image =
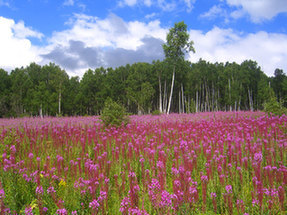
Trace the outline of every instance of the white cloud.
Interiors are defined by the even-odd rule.
[[[74,4],[74,0],[65,0],[63,4],[65,6],[73,6]]]
[[[230,16],[235,19],[237,19],[242,18],[245,14],[246,16],[246,12],[243,10],[236,10],[232,12],[231,12]]]
[[[10,6],[9,2],[4,0],[0,0],[0,6],[5,6],[10,7]]]
[[[137,4],[137,0],[123,0],[119,2],[119,5],[122,6],[131,6],[129,7],[134,6]]]
[[[161,27],[160,21],[156,20],[147,22],[133,21],[127,22],[114,14],[111,14],[103,20],[96,17],[78,14],[67,24],[67,28],[62,31],[56,32],[47,40],[48,45],[40,47],[35,47],[27,37],[43,38],[42,34],[26,27],[23,22],[15,23],[13,20],[0,17],[0,26],[1,30],[0,39],[0,68],[10,69],[27,65],[31,62],[35,62],[41,64],[45,64],[54,59],[56,63],[66,70],[71,75],[77,75],[82,76],[85,70],[89,68],[94,68],[98,65],[111,66],[118,66],[121,59],[123,65],[128,62],[134,62],[144,60],[150,61],[155,58],[161,58],[161,43],[165,40],[168,30]],[[198,30],[190,30],[190,37],[194,42],[196,53],[190,55],[191,62],[197,62],[200,58],[212,62],[235,62],[240,63],[245,60],[251,59],[257,61],[267,75],[273,75],[275,69],[280,68],[287,72],[287,34],[280,34],[268,33],[263,31],[251,34],[245,34],[229,29],[224,29],[216,27],[205,33]]]
[[[221,15],[225,13],[225,12],[222,8],[222,7],[218,5],[215,5],[209,9],[210,10],[200,15],[201,18],[205,18],[212,19],[218,16],[223,16]]]
[[[226,0],[227,4],[231,5],[229,6],[234,6],[239,7],[239,13],[242,14],[243,12],[247,12],[251,17],[251,20],[256,23],[261,22],[265,20],[269,20],[271,19],[280,13],[286,13],[287,11],[287,1],[285,0]]]
[[[287,59],[287,36],[283,34],[275,34],[263,32],[259,32],[252,34],[243,34],[230,29],[222,29],[215,26],[213,29],[205,33],[195,30],[190,30],[190,37],[194,42],[196,53],[190,56],[191,62],[196,62],[201,58],[213,62],[219,62],[234,61],[240,63],[245,60],[251,59],[257,61],[267,75],[272,75],[274,71],[277,67],[287,71],[287,62],[283,59]],[[86,47],[94,47],[102,49],[116,49],[136,51],[143,45],[143,39],[147,37],[157,38],[161,40],[165,41],[166,35],[169,29],[164,29],[160,26],[160,22],[156,20],[145,23],[137,21],[126,22],[116,15],[112,14],[105,19],[100,19],[83,15],[77,15],[74,21],[70,23],[71,28],[61,32],[56,32],[50,40],[53,49],[57,46],[68,47],[71,40],[75,40],[84,42]]]
[[[79,57],[84,56],[87,60],[87,53],[91,53],[93,56],[95,62],[101,63],[106,66],[110,66],[105,62],[104,55],[107,53],[113,56],[116,53],[125,58],[125,60],[129,55],[131,58],[141,60],[138,58],[132,57],[132,54],[140,55],[139,50],[145,50],[151,43],[158,47],[157,45],[161,46],[160,42],[165,40],[167,29],[161,28],[159,20],[154,20],[146,23],[137,21],[126,22],[114,14],[110,14],[107,18],[101,19],[94,17],[81,14],[78,14],[67,23],[68,29],[58,32],[54,32],[51,38],[48,39],[49,44],[41,55],[44,59],[42,63],[47,63],[56,56],[60,63],[62,62],[66,65],[74,60],[74,49],[80,50],[81,53],[77,52]],[[78,70],[78,68],[86,67],[87,70],[90,64],[94,66],[99,64],[89,63],[93,61],[88,58],[88,64],[81,62],[77,63],[74,70]],[[144,60],[150,60],[152,56],[157,57],[156,53],[151,53],[149,57],[147,52],[143,54]],[[73,72],[72,68],[63,67],[71,73]],[[113,65],[117,65],[117,63],[113,61]],[[65,49],[65,52],[60,51]]]
[[[193,4],[197,1],[195,0],[178,0],[180,1],[174,0],[119,0],[117,4],[121,7],[130,6],[128,7],[140,6],[144,6],[149,7],[153,6],[158,8],[165,12],[170,12],[176,10],[180,8],[185,8],[187,12],[190,12],[193,8]]]
[[[74,20],[70,21],[71,28],[60,32],[54,32],[52,37],[48,40],[52,46],[63,45],[68,45],[70,40],[77,40],[85,42],[86,46],[101,47],[112,47],[130,49],[134,50],[141,45],[141,39],[147,36],[155,37],[156,38],[165,39],[166,31],[160,27],[160,22],[156,20],[146,23],[135,21],[126,22],[119,17],[111,13],[106,19],[99,19],[95,17],[83,15],[76,15]]]
[[[187,12],[190,12],[193,8],[193,4],[194,4],[196,0],[184,0],[185,3],[187,7]]]
[[[280,68],[287,72],[287,61],[286,63],[287,55],[287,36],[283,34],[275,34],[264,32],[256,32],[258,33],[244,35],[236,32],[231,29],[221,29],[216,27],[206,33],[196,30],[190,30],[190,37],[194,42],[194,46],[197,54],[191,54],[189,59],[193,62],[197,62],[200,58],[212,62],[225,62],[227,61],[240,63],[247,59],[255,60],[266,74],[269,76],[273,75],[275,69]]]
[[[152,5],[152,1],[150,0],[144,0],[144,4],[148,7],[150,7]]]
[[[29,27],[25,27],[24,23],[23,21],[19,21],[19,22],[14,24],[12,27],[13,31],[14,31],[15,37],[23,39],[24,38],[28,37],[32,37],[40,39],[44,36],[43,34],[33,30],[30,28]]]
[[[170,2],[168,2],[165,0],[157,0],[158,7],[162,9],[164,11],[171,11],[175,10],[177,5],[176,4],[174,1]]]
[[[148,14],[144,17],[147,19],[151,19],[155,17],[156,15],[157,17],[157,13],[150,13],[152,14]]]
[[[5,69],[10,70],[16,67],[19,67],[27,65],[31,62],[39,62],[38,52],[35,46],[32,45],[30,40],[26,38],[29,37],[41,38],[44,36],[40,33],[32,30],[31,28],[25,27],[23,22],[15,23],[14,20],[5,18],[0,16],[0,27],[1,31],[0,38],[0,67]]]

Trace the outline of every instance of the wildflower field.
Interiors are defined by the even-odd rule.
[[[272,117],[260,112],[219,112],[214,113],[131,116],[130,122],[126,127],[114,128],[104,128],[99,117],[28,118],[14,119],[0,119],[0,204],[0,214],[169,214],[286,214],[287,210],[286,186],[287,182],[287,116]]]

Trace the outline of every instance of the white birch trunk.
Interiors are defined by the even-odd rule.
[[[42,108],[42,104],[41,102],[39,113],[40,117],[43,118],[43,112]]]
[[[172,80],[171,89],[170,93],[168,106],[167,113],[168,115],[170,112],[170,110],[172,98],[174,84],[175,74],[175,65],[173,69],[173,73]]]
[[[182,113],[181,106],[181,93],[179,89],[179,113]]]
[[[163,112],[162,105],[162,96],[161,83],[161,79],[159,75],[159,110],[161,114]]]
[[[231,112],[232,110],[231,97],[231,88],[230,79],[228,79],[229,91],[229,96],[230,108],[229,108]]]
[[[163,112],[166,113],[167,111],[167,94],[166,85],[166,81],[165,79],[164,90],[163,105]]]
[[[61,112],[61,88],[59,91],[58,107],[58,113],[60,116]]]
[[[196,92],[196,114],[198,111],[198,89]]]
[[[253,105],[252,96],[249,88],[248,86],[248,90],[249,102],[250,110],[253,111]]]

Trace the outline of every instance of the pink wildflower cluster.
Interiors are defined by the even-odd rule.
[[[25,187],[25,192],[37,200],[37,213],[46,214],[56,210],[56,214],[76,214],[81,211],[88,214],[111,214],[120,212],[125,215],[132,214],[183,214],[187,211],[191,213],[246,214],[275,214],[286,210],[286,194],[287,174],[286,161],[287,141],[286,130],[287,116],[268,116],[260,112],[218,112],[214,113],[176,114],[153,116],[131,116],[129,124],[125,127],[113,128],[115,127],[104,128],[97,117],[83,117],[0,119],[0,137],[1,147],[0,168],[3,184],[0,183],[0,211],[9,214],[24,213],[18,208],[24,208],[31,203],[31,199],[24,198],[24,202],[11,203],[13,187]],[[75,202],[70,204],[70,195],[76,195]]]

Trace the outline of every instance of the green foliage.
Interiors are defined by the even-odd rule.
[[[211,63],[200,59],[196,64],[184,60],[184,55],[192,49],[185,23],[176,23],[167,36],[167,42],[164,46],[167,60],[150,63],[136,63],[115,68],[98,68],[94,70],[87,70],[81,79],[77,77],[70,77],[58,66],[52,63],[42,66],[32,63],[26,67],[16,68],[10,72],[0,69],[0,117],[51,116],[100,115],[103,111],[105,100],[109,97],[123,105],[130,114],[146,114],[158,109],[164,112],[183,112],[187,113],[194,112],[228,110],[264,110],[264,104],[266,105],[271,97],[276,97],[277,101],[287,108],[287,75],[280,69],[276,69],[273,77],[267,77],[255,61],[247,60],[240,64],[234,62],[220,63]],[[184,41],[188,43],[184,45]]]
[[[272,97],[267,103],[265,103],[264,107],[264,111],[270,115],[278,115],[280,116],[284,114],[287,115],[287,108],[283,107],[282,103],[278,102],[276,99],[276,97]]]
[[[152,115],[161,115],[161,112],[158,110],[154,110],[152,113]]]
[[[114,126],[118,127],[122,125],[122,124],[127,125],[128,121],[129,123],[129,117],[128,119],[127,114],[124,107],[119,104],[115,102],[110,98],[108,98],[105,102],[104,108],[100,117],[103,122],[105,126]]]
[[[187,106],[186,111],[188,113],[195,113],[196,111],[196,105],[193,99],[192,98],[189,105],[186,101],[186,108]]]
[[[191,52],[189,51],[195,52],[193,45],[193,41],[189,41],[189,35],[187,31],[187,25],[182,21],[183,22],[175,23],[174,27],[170,29],[166,39],[167,39],[167,43],[163,44],[163,48],[166,58],[172,61],[176,62],[180,60],[184,60],[184,57],[186,53]]]

